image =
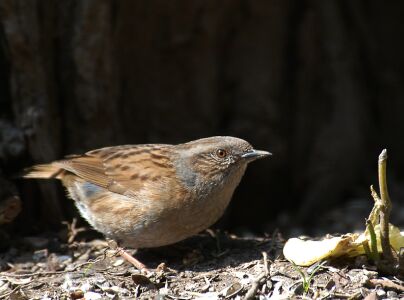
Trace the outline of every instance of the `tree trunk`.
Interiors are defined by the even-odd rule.
[[[172,0],[125,1],[99,0],[77,1],[42,1],[4,0],[0,3],[1,22],[0,77],[0,178],[5,186],[13,186],[11,194],[21,196],[26,223],[42,220],[44,225],[59,224],[61,220],[71,217],[69,210],[71,206],[56,184],[11,181],[12,176],[31,164],[53,161],[68,154],[79,153],[99,147],[127,143],[175,143],[212,135],[232,135],[247,139],[258,148],[267,149],[274,153],[273,158],[251,166],[236,194],[227,219],[230,226],[263,226],[280,210],[294,208],[302,221],[310,220],[313,209],[325,210],[347,198],[366,195],[366,189],[375,173],[374,162],[382,147],[389,147],[395,164],[393,168],[399,183],[403,178],[404,156],[399,155],[404,149],[402,113],[404,50],[402,19],[404,3],[383,4],[373,1],[282,1],[246,0],[204,1]]]

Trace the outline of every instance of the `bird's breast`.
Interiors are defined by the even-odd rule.
[[[195,234],[207,228],[216,222],[223,214],[230,202],[234,192],[244,174],[245,168],[241,168],[220,181],[209,181],[204,183],[203,185],[199,185],[192,198],[187,201],[188,202],[182,209],[183,219],[180,224]]]
[[[156,247],[174,243],[196,234],[212,225],[221,217],[229,203],[235,189],[240,181],[243,172],[239,172],[220,182],[206,182],[190,188],[185,185],[169,180],[160,183],[152,182],[147,183],[132,197],[122,195],[112,192],[74,176],[64,182],[82,215],[97,230],[129,247],[141,248]]]

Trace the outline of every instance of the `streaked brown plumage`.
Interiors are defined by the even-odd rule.
[[[214,223],[222,215],[243,175],[248,163],[258,158],[269,156],[269,152],[254,150],[250,144],[243,140],[232,137],[211,137],[177,145],[152,144],[109,147],[91,151],[83,155],[70,156],[65,159],[48,164],[35,166],[28,170],[25,177],[30,178],[56,178],[61,180],[83,217],[97,230],[124,245],[136,248],[156,247],[176,242],[202,231]]]

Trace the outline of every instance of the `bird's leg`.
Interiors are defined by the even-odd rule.
[[[124,259],[130,263],[134,266],[141,271],[148,271],[147,267],[141,262],[127,252],[121,247],[117,247],[117,253]]]
[[[116,250],[116,252],[114,253],[118,254],[124,259],[130,263],[136,268],[141,271],[145,271],[147,273],[148,270],[146,266],[130,254],[124,250],[124,248],[118,246],[117,242],[111,239],[107,239],[108,246],[112,249]]]

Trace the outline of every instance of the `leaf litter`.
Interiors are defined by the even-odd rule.
[[[44,235],[24,238],[15,237],[6,251],[0,254],[0,299],[26,300],[31,299],[172,299],[341,299],[399,299],[404,297],[404,283],[400,274],[388,274],[379,267],[382,261],[378,256],[371,256],[364,249],[355,256],[324,255],[320,258],[300,265],[287,260],[283,256],[285,242],[281,234],[276,232],[270,237],[245,238],[210,230],[175,245],[156,249],[141,250],[136,254],[137,258],[145,262],[153,271],[143,274],[116,255],[116,251],[110,250],[107,242],[95,239],[86,239],[86,230],[77,227],[75,220],[68,227],[65,238],[56,238]],[[382,246],[378,232],[382,232],[375,223],[374,228],[367,229],[365,239],[371,245],[367,248],[379,251]],[[392,245],[397,230],[390,227]],[[372,242],[371,231],[376,232],[377,243]],[[297,249],[303,254],[305,245],[298,245]],[[308,251],[318,255],[315,247]]]
[[[243,238],[221,233],[220,237],[222,247],[228,251],[220,257],[215,256],[216,242],[209,234],[201,234],[176,245],[153,250],[145,250],[137,252],[137,257],[148,264],[154,271],[144,275],[119,257],[114,256],[114,251],[107,250],[107,243],[99,240],[83,241],[74,245],[58,245],[59,251],[44,251],[42,255],[34,259],[36,251],[11,249],[1,255],[1,259],[7,259],[7,268],[0,273],[0,299],[139,299],[291,299],[361,299],[376,291],[379,299],[387,298],[387,291],[390,296],[404,297],[404,292],[399,288],[404,283],[396,277],[382,277],[366,260],[352,259],[349,263],[345,260],[331,263],[323,263],[311,277],[308,288],[304,292],[302,273],[308,278],[315,268],[298,267],[283,258],[282,253],[284,241],[279,234],[270,238]],[[191,264],[184,264],[183,258],[196,250],[201,253],[198,262]]]

